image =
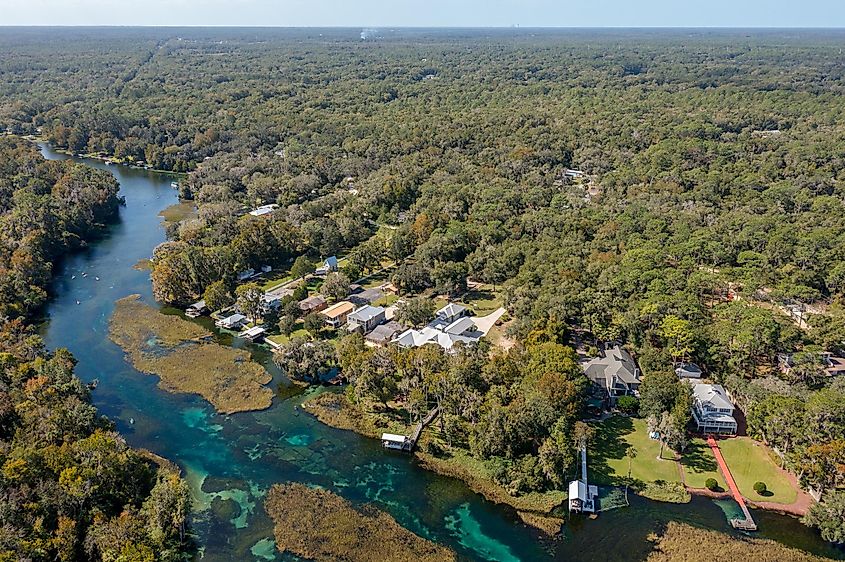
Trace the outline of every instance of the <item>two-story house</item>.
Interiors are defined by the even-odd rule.
[[[385,321],[386,310],[382,307],[378,306],[364,305],[348,315],[347,320],[350,331],[359,330],[366,334]]]
[[[692,413],[700,433],[733,434],[737,433],[737,422],[733,416],[735,408],[728,397],[724,388],[720,385],[697,383],[693,385],[693,404]]]
[[[640,382],[641,372],[635,360],[625,349],[618,345],[614,345],[599,353],[598,357],[589,360],[583,364],[585,374],[593,384],[605,390],[611,398],[628,395],[637,395]]]

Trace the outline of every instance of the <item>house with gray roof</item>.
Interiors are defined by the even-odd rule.
[[[733,415],[735,409],[724,388],[720,385],[697,383],[692,383],[693,403],[692,414],[700,433],[735,434],[737,431],[737,422]]]
[[[601,352],[598,357],[590,359],[583,364],[585,374],[593,384],[603,389],[612,399],[621,396],[638,394],[641,372],[636,362],[627,350],[617,344]]]
[[[372,331],[365,336],[365,340],[371,344],[377,346],[383,346],[392,341],[396,335],[404,331],[405,329],[399,322],[391,321],[375,327]]]
[[[379,307],[368,305],[364,305],[348,315],[347,320],[350,330],[360,329],[364,333],[369,332],[377,326],[385,321],[385,315],[386,311],[383,307]]]

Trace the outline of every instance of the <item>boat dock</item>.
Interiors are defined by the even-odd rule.
[[[439,412],[438,407],[434,407],[421,421],[416,424],[410,436],[406,436],[384,433],[382,436],[382,443],[385,448],[400,450],[406,452],[412,452],[416,445],[422,433],[423,429],[433,421],[437,416]]]
[[[740,492],[723,456],[716,440],[713,435],[708,435],[707,441],[713,452],[715,458],[725,479],[727,485],[736,501],[740,507],[744,515],[744,519],[734,518],[729,521],[733,527],[740,530],[749,531],[757,531],[757,526],[753,519],[745,500]]]

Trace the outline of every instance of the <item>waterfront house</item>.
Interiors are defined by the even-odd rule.
[[[362,333],[367,333],[377,326],[385,321],[385,308],[368,305],[364,305],[348,315],[347,320],[351,330],[361,329]]]
[[[237,313],[221,319],[216,322],[215,321],[215,325],[220,328],[231,330],[239,329],[244,326],[247,322],[247,318],[242,314]]]
[[[460,304],[454,303],[449,303],[435,313],[435,322],[440,324],[447,325],[468,314],[468,309]]]
[[[692,413],[699,432],[703,433],[732,434],[737,433],[737,423],[733,415],[735,409],[722,385],[717,385],[691,382],[693,395],[693,404]]]
[[[315,295],[299,301],[298,306],[299,310],[304,314],[319,312],[327,308],[327,302],[325,298],[320,295]]]
[[[583,364],[585,374],[594,385],[604,390],[611,399],[626,395],[637,395],[641,376],[640,370],[636,362],[627,350],[616,344],[600,352],[598,357],[590,359]]]
[[[342,326],[346,323],[349,314],[353,312],[355,308],[355,305],[347,301],[341,301],[325,309],[321,313],[324,317],[327,324],[334,328],[338,328]]]
[[[249,215],[256,217],[259,217],[269,215],[276,211],[280,207],[276,204],[269,204],[260,206],[253,210],[249,212]]]
[[[465,316],[455,320],[455,321],[441,329],[447,334],[457,336],[469,336],[476,331],[476,327],[475,322],[470,318]]]
[[[187,308],[185,312],[186,316],[192,318],[196,318],[210,311],[209,310],[206,304],[205,300],[201,300],[192,304]]]
[[[473,345],[479,341],[480,336],[470,336],[451,334],[445,332],[432,325],[428,325],[420,330],[412,329],[407,330],[396,337],[392,342],[403,349],[423,346],[429,344],[434,344],[438,345],[446,351],[454,354],[457,350],[456,344]]]
[[[405,329],[402,325],[395,321],[391,321],[377,326],[365,336],[365,341],[372,345],[381,347],[387,344]]]

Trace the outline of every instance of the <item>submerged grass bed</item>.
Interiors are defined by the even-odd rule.
[[[251,361],[248,353],[208,341],[211,334],[204,328],[175,316],[162,315],[158,310],[143,303],[137,294],[117,301],[109,328],[110,338],[124,350],[135,368],[146,373],[158,375],[160,379],[159,386],[166,391],[199,394],[213,405],[219,413],[229,413],[265,409],[271,405],[273,391],[265,385],[273,379],[263,367]]]
[[[670,522],[661,535],[652,537],[655,547],[654,551],[647,558],[647,562],[667,562],[674,561],[697,562],[711,562],[715,560],[753,560],[757,562],[819,562],[823,559],[789,547],[771,540],[733,537],[720,532],[702,529],[678,522]]]
[[[389,515],[372,507],[355,508],[346,500],[326,490],[308,487],[302,484],[292,483],[281,485],[274,485],[270,490],[265,501],[265,508],[274,523],[274,533],[278,549],[306,559],[318,561],[402,562],[411,560],[425,562],[438,562],[458,559],[454,552],[420,537],[403,528]]]

